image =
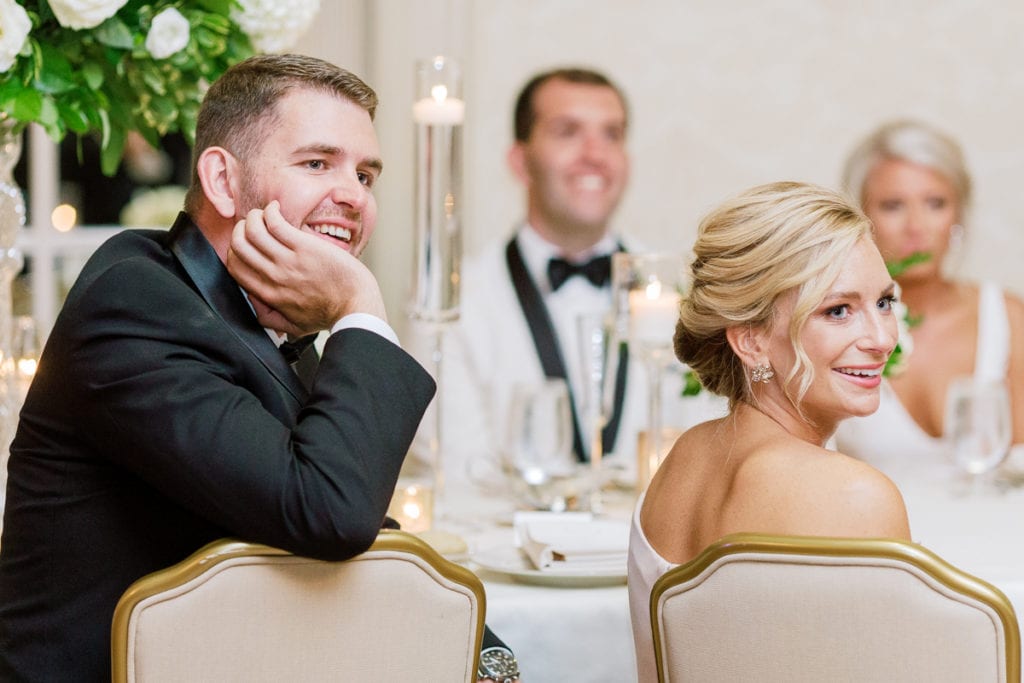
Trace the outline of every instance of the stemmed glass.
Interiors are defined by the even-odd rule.
[[[578,464],[572,451],[572,428],[569,393],[565,380],[548,378],[539,384],[519,384],[513,388],[509,412],[509,430],[504,457],[505,469],[509,472],[520,495],[521,502],[535,509],[562,511],[573,507]]]
[[[1012,428],[1009,394],[1005,381],[978,381],[972,377],[959,377],[952,380],[947,393],[945,420],[945,436],[949,444],[955,465],[963,472],[970,482],[970,491],[977,492],[986,476],[1002,463],[1008,454],[1012,439]]]

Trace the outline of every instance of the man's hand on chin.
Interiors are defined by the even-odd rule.
[[[273,330],[281,334],[285,334],[292,339],[298,338],[321,330],[317,329],[302,329],[296,326],[279,312],[269,306],[253,294],[249,294],[249,300],[252,305],[259,323],[265,328]]]
[[[266,327],[298,335],[329,329],[345,315],[359,312],[374,315],[386,321],[386,314],[380,289],[372,273],[356,258],[344,250],[290,224],[282,217],[276,199],[263,210],[254,209],[234,228],[226,264],[231,275],[250,296],[260,322]]]

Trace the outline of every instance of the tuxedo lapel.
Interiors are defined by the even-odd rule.
[[[226,322],[227,326],[300,403],[304,402],[309,393],[257,320],[237,283],[232,278],[210,244],[185,213],[181,213],[171,231],[169,242],[171,249],[208,305]]]

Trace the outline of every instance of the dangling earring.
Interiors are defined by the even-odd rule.
[[[765,362],[754,367],[751,373],[751,381],[755,383],[768,383],[776,375],[770,365]]]

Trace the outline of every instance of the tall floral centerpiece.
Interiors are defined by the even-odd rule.
[[[95,135],[101,147],[101,171],[112,176],[120,163],[128,132],[135,131],[155,147],[166,134],[180,132],[192,143],[199,106],[207,86],[233,64],[257,52],[286,50],[309,26],[319,9],[319,0],[20,0],[0,0],[0,499],[3,493],[6,452],[16,424],[18,391],[11,353],[11,282],[22,266],[22,257],[14,246],[17,232],[25,223],[25,204],[10,174],[21,150],[21,132],[30,123],[38,123],[56,143],[70,133],[80,136]]]

